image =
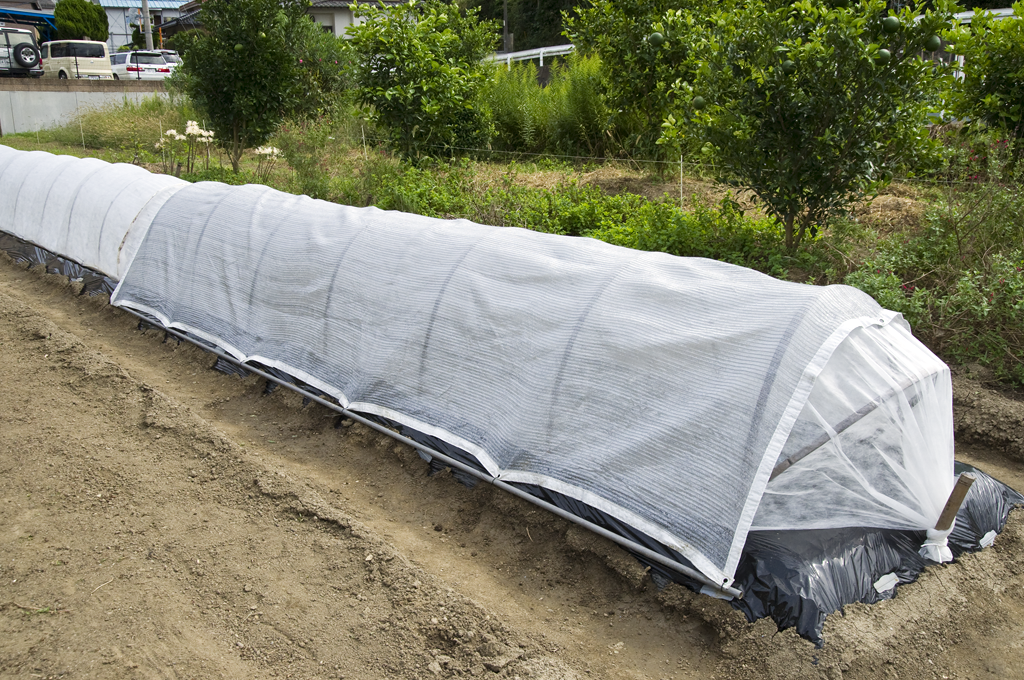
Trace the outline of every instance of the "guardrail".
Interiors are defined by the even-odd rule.
[[[576,49],[572,43],[563,45],[544,47],[514,52],[502,53],[495,53],[484,58],[484,61],[501,62],[506,63],[510,69],[512,61],[522,61],[535,59],[539,59],[540,66],[544,66],[544,60],[545,56],[551,57],[556,56],[563,56],[571,53]]]

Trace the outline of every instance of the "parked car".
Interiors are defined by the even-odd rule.
[[[32,32],[24,29],[10,28],[0,28],[0,76],[27,77],[39,77],[43,75],[43,71],[40,61],[40,52]]]
[[[110,68],[106,43],[94,41],[74,40],[52,41],[43,44],[41,50],[42,64],[46,77],[55,77],[59,79],[113,79],[113,74]]]
[[[162,55],[173,73],[174,71],[181,62],[181,57],[176,51],[167,49],[158,50]]]
[[[111,56],[111,67],[114,79],[155,80],[161,80],[171,75],[171,68],[165,60],[163,55],[158,51],[130,51],[117,53]]]

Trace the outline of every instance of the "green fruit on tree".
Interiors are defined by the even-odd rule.
[[[695,96],[692,101],[692,105],[695,110],[701,110],[705,108],[706,104],[704,98],[700,96]]]
[[[796,71],[797,67],[796,63],[791,60],[784,60],[781,65],[782,71],[787,75],[791,75]]]
[[[245,49],[243,45],[239,43],[234,46],[234,49],[236,53],[240,53],[244,51],[244,49]]]
[[[887,16],[882,21],[882,27],[885,32],[891,34],[896,32],[901,28],[900,20],[894,16]]]
[[[942,42],[941,38],[937,35],[932,35],[925,40],[924,47],[925,51],[933,52],[938,50],[942,47]]]
[[[891,59],[891,52],[885,48],[879,50],[875,59],[877,63],[882,64],[887,64]]]
[[[663,34],[659,32],[655,32],[650,35],[649,40],[650,44],[656,47],[662,45],[665,41]]]
[[[259,36],[261,39],[265,39],[266,38],[266,34],[264,32],[260,32],[259,35]]]

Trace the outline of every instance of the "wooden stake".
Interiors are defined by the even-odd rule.
[[[935,526],[935,531],[946,531],[950,529],[961,506],[972,484],[976,481],[976,477],[969,473],[962,473],[958,478],[943,510]]]

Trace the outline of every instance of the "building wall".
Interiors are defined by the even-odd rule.
[[[131,42],[132,30],[129,23],[141,22],[142,16],[138,8],[131,9],[121,8],[105,8],[108,19],[109,38],[107,42],[110,53],[118,51],[122,46],[127,45]],[[176,18],[180,15],[180,11],[176,9],[150,10],[152,25],[156,26],[160,22]],[[153,31],[154,47],[159,47],[160,37],[158,32]]]
[[[346,28],[356,23],[362,23],[361,20],[354,18],[351,9],[347,8],[311,8],[309,13],[315,21],[326,29],[329,28],[335,37],[345,37]]]
[[[46,79],[18,79],[2,78],[0,82],[0,135],[38,131],[68,123],[84,109],[101,107],[131,101],[138,104],[144,98],[155,96],[167,97],[164,84],[159,81],[128,82],[124,81],[86,81]]]

